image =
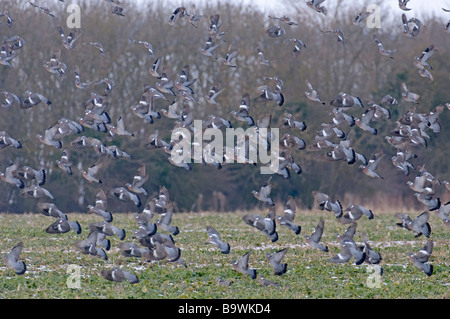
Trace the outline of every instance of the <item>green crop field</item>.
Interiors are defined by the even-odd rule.
[[[243,222],[242,217],[244,213],[180,213],[173,216],[172,224],[179,227],[180,233],[174,237],[176,245],[182,250],[182,258],[187,267],[164,260],[151,262],[138,258],[128,258],[120,255],[118,247],[121,241],[116,237],[110,237],[111,245],[106,261],[94,256],[81,254],[73,244],[77,241],[86,238],[89,231],[89,224],[99,220],[99,216],[73,213],[68,215],[70,220],[78,220],[83,230],[79,235],[72,231],[64,234],[47,234],[44,229],[53,222],[53,218],[36,214],[13,215],[9,214],[0,215],[1,234],[0,251],[3,256],[19,241],[23,241],[24,247],[20,258],[28,265],[24,275],[18,275],[4,264],[0,264],[0,298],[61,298],[68,299],[129,298],[144,299],[173,298],[200,298],[293,299],[316,298],[448,298],[450,281],[449,231],[435,213],[431,212],[430,219],[434,249],[429,262],[434,266],[434,273],[429,277],[413,266],[408,257],[408,252],[418,252],[426,242],[426,237],[415,238],[413,233],[394,225],[398,220],[391,213],[377,213],[372,221],[364,217],[359,220],[355,240],[357,244],[362,243],[361,231],[368,233],[371,246],[382,255],[381,265],[383,272],[382,277],[375,277],[373,270],[366,264],[355,265],[353,259],[344,264],[334,264],[327,261],[341,250],[335,234],[342,234],[347,226],[338,223],[332,214],[324,211],[297,212],[295,222],[302,226],[301,234],[296,235],[288,229],[277,225],[279,240],[272,243],[268,237]],[[259,282],[237,272],[232,267],[232,260],[238,259],[250,249],[249,267],[257,269],[258,274],[279,284],[279,286],[264,287]],[[321,216],[326,221],[322,241],[329,246],[329,252],[314,250],[307,245],[303,236],[312,232]],[[100,276],[100,270],[118,267],[133,273],[139,277],[139,283],[111,282]],[[266,259],[266,253],[271,253],[286,247],[288,251],[283,261],[288,264],[287,273],[276,277]],[[211,224],[231,246],[230,255],[221,254],[214,246],[207,244],[207,235],[204,228]],[[137,228],[133,213],[114,215],[113,225],[126,229],[127,235],[123,241],[138,242],[132,235],[132,230]],[[233,283],[228,287],[219,286],[217,280],[219,276]],[[411,216],[419,214],[412,212]]]

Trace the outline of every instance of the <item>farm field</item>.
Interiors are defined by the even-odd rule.
[[[19,241],[23,241],[24,246],[20,259],[26,262],[27,272],[20,277],[3,263],[0,264],[0,298],[13,299],[110,299],[114,298],[127,299],[229,299],[326,299],[330,298],[399,299],[427,298],[432,299],[450,298],[450,283],[449,232],[440,219],[432,211],[429,220],[432,230],[431,237],[434,241],[434,248],[429,262],[434,266],[434,273],[429,277],[412,265],[406,254],[421,250],[426,241],[425,237],[414,238],[413,233],[394,225],[398,222],[393,213],[375,213],[374,219],[360,218],[354,239],[357,244],[362,244],[361,232],[366,231],[372,248],[380,253],[383,259],[380,264],[383,270],[382,278],[375,278],[367,264],[355,265],[353,259],[344,264],[334,264],[327,261],[340,251],[340,244],[336,239],[336,234],[342,234],[348,226],[339,223],[330,212],[314,211],[297,212],[295,223],[302,226],[301,234],[296,235],[289,229],[277,225],[279,240],[272,243],[268,237],[243,222],[242,217],[247,212],[225,213],[184,213],[174,214],[171,224],[179,226],[180,233],[174,237],[175,243],[182,251],[181,256],[187,267],[166,261],[150,262],[137,258],[128,258],[120,255],[118,247],[121,241],[116,237],[110,237],[111,243],[107,261],[94,256],[81,254],[74,245],[76,241],[86,239],[89,231],[88,225],[99,220],[97,215],[72,213],[68,214],[69,220],[78,221],[83,229],[79,235],[73,231],[63,234],[46,234],[45,229],[53,222],[53,218],[37,214],[0,214],[1,235],[0,242],[0,251],[3,256]],[[232,267],[232,260],[236,260],[251,249],[249,267],[256,269],[258,274],[280,285],[266,287],[254,280],[235,271]],[[113,267],[121,268],[137,275],[140,279],[138,284],[110,282],[101,277],[99,271]],[[310,235],[321,217],[325,220],[325,228],[322,240],[329,248],[328,253],[312,249],[306,244],[304,235]],[[265,255],[287,247],[288,251],[283,261],[288,264],[286,273],[275,277]],[[137,228],[133,213],[114,215],[113,225],[125,229],[127,235],[123,241],[138,242],[132,236],[132,231]],[[231,252],[226,255],[208,243],[205,229],[207,225],[212,225],[231,246]],[[218,286],[217,280],[219,276],[226,280],[233,280],[229,287]],[[74,268],[79,270],[78,287],[70,283],[76,274],[69,272]],[[416,216],[421,212],[409,212],[410,216]],[[267,213],[252,211],[262,215]]]

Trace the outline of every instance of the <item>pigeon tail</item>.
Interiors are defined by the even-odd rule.
[[[274,274],[280,276],[285,273],[286,273],[287,269],[287,263],[286,263],[279,265],[283,267],[282,268],[274,272]]]
[[[256,279],[257,275],[257,271],[254,269],[248,269],[248,273],[249,275],[252,279]]]
[[[362,264],[365,260],[366,256],[367,255],[363,252],[360,253],[362,254],[356,254],[357,256],[353,256],[355,257],[359,257],[358,256],[359,255],[360,258],[355,258],[355,264],[358,265]]]
[[[227,242],[226,247],[226,248],[221,250],[221,253],[225,254],[229,254],[230,250],[230,246]]]
[[[25,273],[26,270],[26,266],[24,262],[22,261],[20,262],[18,262],[15,266],[15,268],[14,266],[17,275],[21,275]]]
[[[68,222],[69,224],[72,229],[74,229],[77,234],[80,234],[82,230],[80,224],[79,225],[78,221],[73,222],[69,221]]]
[[[422,264],[422,269],[426,275],[431,276],[433,272],[433,265],[429,264]]]

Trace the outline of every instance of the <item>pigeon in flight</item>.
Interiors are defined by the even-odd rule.
[[[396,225],[400,227],[404,228],[410,231],[413,231],[415,237],[419,237],[423,234],[425,237],[429,238],[431,234],[431,227],[428,222],[429,216],[429,212],[425,211],[413,220],[408,214],[404,213],[396,213],[394,216],[402,221],[396,224]]]
[[[274,201],[270,197],[271,190],[272,188],[271,181],[272,177],[270,177],[266,183],[260,188],[260,191],[257,191],[253,190],[252,193],[256,199],[257,198],[260,201],[268,203],[271,206],[275,206],[275,205]]]
[[[272,254],[267,253],[266,255],[267,259],[273,270],[275,275],[281,276],[282,274],[286,273],[287,269],[287,263],[282,263],[282,261],[285,256],[287,252],[288,248],[284,248]]]
[[[324,229],[324,220],[325,219],[321,218],[318,223],[310,237],[307,235],[304,236],[307,243],[314,249],[318,249],[325,252],[328,252],[328,246],[321,244],[320,241],[322,237]]]
[[[292,230],[296,235],[300,234],[301,230],[301,226],[293,223],[294,221],[295,216],[296,212],[296,204],[294,198],[291,196],[289,196],[284,208],[284,214],[281,216],[277,216],[276,220],[279,224],[288,228]]]
[[[11,268],[14,269],[17,275],[21,275],[25,273],[26,269],[26,265],[24,261],[19,261],[20,255],[22,251],[23,247],[23,242],[19,242],[16,246],[14,246],[8,254],[3,256],[2,258],[4,263]]]
[[[219,234],[213,227],[208,225],[206,228],[207,233],[208,237],[208,243],[212,244],[220,249],[221,253],[225,254],[229,254],[230,250],[230,245],[222,240]]]
[[[243,274],[243,275],[247,275],[251,277],[252,279],[256,279],[257,275],[257,273],[256,269],[251,268],[250,269],[248,264],[249,258],[251,251],[250,251],[246,253],[237,261],[233,261],[232,265],[234,270]]]
[[[434,243],[432,240],[428,240],[423,248],[416,253],[414,254],[410,252],[408,255],[409,258],[415,267],[423,271],[426,275],[431,276],[433,273],[433,265],[428,263],[427,263],[432,253],[433,249]]]

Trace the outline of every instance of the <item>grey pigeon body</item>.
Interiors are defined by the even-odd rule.
[[[244,275],[249,276],[251,277],[249,278],[256,279],[257,275],[257,273],[256,269],[251,268],[250,269],[248,264],[249,260],[250,251],[249,251],[241,257],[238,261],[234,261],[232,264],[234,270],[243,274]]]
[[[284,249],[278,251],[272,254],[266,254],[267,258],[267,260],[271,266],[275,275],[281,276],[282,274],[286,273],[287,269],[287,263],[282,263],[282,261],[285,256],[287,252],[288,248],[284,248]]]
[[[4,95],[5,99],[2,103],[1,105],[2,109],[6,110],[10,110],[12,106],[16,103],[19,105],[22,103],[21,99],[16,95],[10,92],[4,91],[2,92],[0,92],[0,93]]]
[[[161,215],[161,219],[156,221],[155,223],[159,229],[170,233],[175,236],[179,234],[179,230],[178,226],[174,225],[171,224],[172,220],[173,212],[173,206],[172,202],[168,202],[165,207],[165,211]]]
[[[368,241],[369,241],[368,238],[367,233],[363,232],[362,237],[364,242],[363,251],[365,254],[365,262],[369,264],[378,264],[381,262],[382,258],[379,252],[373,250],[370,245]]]
[[[349,224],[360,219],[361,217],[365,215],[368,219],[373,219],[374,217],[372,211],[360,205],[351,204],[345,211],[348,212],[342,216],[339,220],[342,224]]]
[[[70,221],[67,219],[63,218],[59,218],[49,226],[46,228],[46,232],[50,234],[65,233],[66,233],[73,229],[77,234],[81,233],[82,229],[80,225],[77,221]]]
[[[364,174],[372,178],[374,178],[385,179],[380,175],[379,175],[376,171],[382,158],[384,157],[384,153],[382,151],[378,151],[380,152],[375,153],[371,159],[369,161],[367,165],[361,165],[359,166],[362,170]]]
[[[266,183],[260,188],[260,191],[252,191],[252,193],[256,199],[257,198],[260,201],[268,203],[270,206],[274,206],[275,205],[274,202],[270,196],[271,191],[272,187],[270,182],[272,177],[270,177]]]
[[[330,101],[330,105],[337,108],[342,109],[346,109],[351,108],[357,106],[364,108],[364,106],[362,103],[360,98],[344,92],[340,92],[338,96],[334,99]]]
[[[305,96],[312,101],[319,102],[320,104],[325,105],[326,103],[320,99],[320,98],[317,92],[308,80],[305,80],[307,86],[309,90],[305,92]]]
[[[33,186],[27,187],[21,190],[20,193],[21,196],[27,198],[41,199],[47,197],[53,200],[54,198],[52,194],[46,189],[42,187],[35,185]]]
[[[147,195],[147,191],[146,190],[143,186],[147,181],[149,177],[146,173],[146,169],[145,164],[141,164],[137,171],[137,174],[133,177],[133,181],[132,182],[125,185],[129,191],[134,192],[132,193]]]
[[[122,282],[126,280],[132,284],[135,284],[139,282],[139,280],[137,276],[136,275],[121,269],[115,268],[114,269],[108,270],[104,269],[100,272],[102,277],[110,281],[118,282]]]
[[[19,178],[16,177],[14,173],[18,168],[18,164],[12,163],[6,168],[4,173],[0,173],[0,179],[10,184],[15,185],[18,189],[23,189],[25,186],[24,182]]]
[[[244,93],[244,95],[242,96],[238,111],[232,111],[231,113],[236,120],[245,122],[249,125],[252,126],[256,125],[254,120],[250,115],[249,113],[250,109],[250,98],[248,93]]]
[[[307,235],[304,236],[307,243],[314,249],[318,249],[325,252],[328,252],[328,246],[325,245],[320,243],[323,234],[324,228],[324,223],[325,223],[323,218],[321,218],[318,223],[310,237]]]
[[[89,255],[96,256],[103,259],[104,260],[108,260],[108,256],[103,248],[97,246],[99,239],[104,240],[104,239],[99,238],[102,234],[97,231],[96,229],[90,231],[87,238],[84,240],[77,241],[75,244],[76,248],[83,254]],[[109,251],[109,241],[106,241],[107,245],[104,245],[105,249]]]
[[[23,261],[19,261],[20,255],[22,251],[23,247],[23,242],[19,242],[16,246],[14,246],[8,254],[3,256],[2,257],[4,263],[11,268],[14,269],[17,275],[21,275],[25,273],[26,269],[26,265]]]
[[[148,258],[150,251],[148,248],[144,248],[133,242],[125,242],[119,244],[119,250],[121,255],[125,257],[127,257]]]
[[[230,250],[230,245],[227,243],[223,242],[218,232],[211,226],[207,226],[206,229],[208,236],[208,241],[209,243],[214,245],[224,254],[229,254]]]
[[[297,235],[299,235],[301,231],[301,226],[299,225],[294,224],[294,220],[296,212],[296,204],[294,198],[291,196],[289,196],[284,208],[284,214],[281,216],[277,216],[276,221],[281,225],[290,229]]]
[[[330,196],[324,193],[316,191],[313,191],[312,194],[314,198],[314,205],[318,208],[322,210],[326,210],[334,213],[334,214],[336,218],[340,218],[342,216],[343,212],[342,206],[339,200],[333,201],[330,198]]]
[[[138,224],[138,230],[134,231],[133,232],[135,237],[139,239],[147,238],[148,237],[152,236],[156,233],[158,228],[156,224],[150,221],[150,217],[149,219],[146,213],[142,214],[135,215],[136,220]]]
[[[443,222],[445,226],[450,227],[450,201],[443,205],[442,205],[438,211],[438,217],[440,217]]]
[[[257,229],[270,238],[272,242],[278,241],[278,234],[276,230],[275,211],[272,206],[265,218],[257,214],[247,214],[243,216],[243,221],[247,224]]]
[[[54,203],[40,202],[38,203],[37,204],[38,208],[41,210],[44,215],[53,217],[58,218],[67,219],[67,216],[60,210],[58,208]]]
[[[72,168],[71,168],[73,163],[70,160],[70,154],[68,149],[64,149],[60,159],[55,161],[58,166],[61,170],[69,175],[72,175]]]
[[[365,261],[365,253],[359,250],[356,246],[355,242],[352,240],[348,239],[344,239],[342,244],[341,251],[336,255],[329,260],[330,262],[337,263],[344,263],[348,262],[353,256],[356,265],[359,265]]]
[[[111,190],[110,189],[110,194],[114,197],[124,202],[132,202],[136,207],[140,207],[142,203],[138,195],[133,193],[129,191],[124,187],[118,187]]]
[[[408,214],[402,213],[398,213],[394,215],[402,221],[396,225],[413,232],[415,237],[419,237],[423,234],[425,237],[429,238],[431,234],[431,227],[428,222],[429,216],[429,212],[424,212],[418,216],[413,220],[412,220]]]
[[[113,216],[111,212],[107,211],[106,212],[107,206],[107,199],[106,195],[102,189],[98,189],[96,196],[96,198],[95,205],[88,205],[88,207],[89,213],[93,213],[98,215],[102,217],[105,221],[109,223],[113,221]]]
[[[437,210],[440,208],[441,204],[440,199],[439,197],[433,198],[433,195],[424,193],[415,193],[414,196],[416,196],[419,201],[428,207],[428,210],[431,211]]]
[[[284,115],[283,120],[284,122],[282,126],[280,127],[285,128],[297,128],[301,131],[302,131],[306,130],[307,126],[304,121],[297,121],[293,115],[289,113],[286,112]]]
[[[13,146],[13,147],[18,149],[22,148],[22,145],[20,141],[16,139],[11,137],[6,131],[0,131],[0,150],[5,148],[9,146]]]
[[[271,280],[267,279],[260,275],[259,274],[258,282],[262,285],[267,287],[268,286],[274,286],[278,287],[281,285]]]
[[[415,254],[411,253],[408,254],[408,256],[414,266],[419,269],[423,271],[426,275],[431,276],[433,273],[433,265],[428,263],[427,263],[432,253],[433,249],[434,243],[432,240],[428,240],[423,248],[416,253]]]
[[[95,222],[90,224],[89,227],[91,231],[95,231],[103,233],[106,235],[111,236],[116,236],[121,240],[125,239],[126,234],[125,230],[117,227],[105,221],[101,221],[103,222]]]

